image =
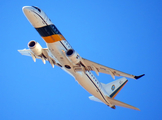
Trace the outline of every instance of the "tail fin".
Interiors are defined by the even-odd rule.
[[[130,105],[122,102],[109,97],[107,97],[107,100],[112,104],[113,108],[115,105],[128,108],[136,110],[139,110],[140,112],[140,109]]]
[[[115,97],[120,91],[128,81],[126,78],[122,78],[120,79],[119,79],[110,83],[106,84],[101,83],[105,90],[108,94],[110,98],[115,98]]]

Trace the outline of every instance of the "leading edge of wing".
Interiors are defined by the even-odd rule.
[[[109,67],[107,67],[103,65],[96,63],[86,59],[82,58],[87,67],[93,68],[94,66],[98,71],[99,72],[109,74],[114,78],[114,76],[121,76],[130,78],[134,79],[138,79],[144,76],[146,74],[144,74],[137,76],[122,72],[118,70],[113,69]]]

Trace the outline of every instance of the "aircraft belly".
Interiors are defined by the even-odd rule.
[[[66,64],[67,61],[66,61],[62,52],[62,50],[67,50],[60,44],[59,40],[58,42],[51,43],[47,43],[47,45],[51,54],[61,63],[59,64]]]
[[[76,72],[74,76],[75,76],[75,78],[81,86],[91,94],[99,99],[106,104],[106,102],[103,98],[103,96],[101,90],[98,86],[94,85],[94,84],[87,76],[83,71],[78,71],[80,72]]]
[[[74,77],[73,74],[74,71],[71,69],[69,69],[65,68],[65,64],[66,65],[73,67],[68,63],[70,62],[66,60],[68,59],[63,55],[63,51],[62,50],[66,51],[68,49],[64,47],[60,42],[60,41],[52,43],[47,43],[48,48],[50,53],[52,54],[53,58],[57,59],[56,60],[57,65],[59,63],[62,67],[60,68],[69,74],[73,77]]]

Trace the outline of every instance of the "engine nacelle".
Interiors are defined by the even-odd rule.
[[[31,40],[28,44],[29,49],[36,55],[38,56],[42,56],[42,52],[43,54],[41,45],[37,42],[32,40],[32,42]]]
[[[81,59],[81,58],[78,53],[73,50],[75,49],[69,49],[66,53],[66,55],[73,64],[76,64],[80,63]]]

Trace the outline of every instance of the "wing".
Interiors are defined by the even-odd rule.
[[[133,75],[129,74],[116,70],[109,67],[104,66],[94,62],[90,61],[86,59],[82,58],[83,60],[83,62],[89,71],[90,70],[95,71],[98,76],[99,72],[107,74],[110,74],[114,80],[115,78],[115,76],[121,76],[135,79],[139,79],[141,77],[145,75],[145,74],[138,76]]]
[[[56,63],[54,59],[53,58],[49,56],[48,51],[48,49],[47,48],[43,48],[42,52],[43,52],[41,56],[38,56],[36,55],[29,49],[18,50],[18,53],[19,51],[22,55],[31,56],[34,62],[36,62],[36,59],[42,59],[43,62],[45,65],[46,61],[50,61],[49,62],[52,66],[53,68],[55,64]]]

